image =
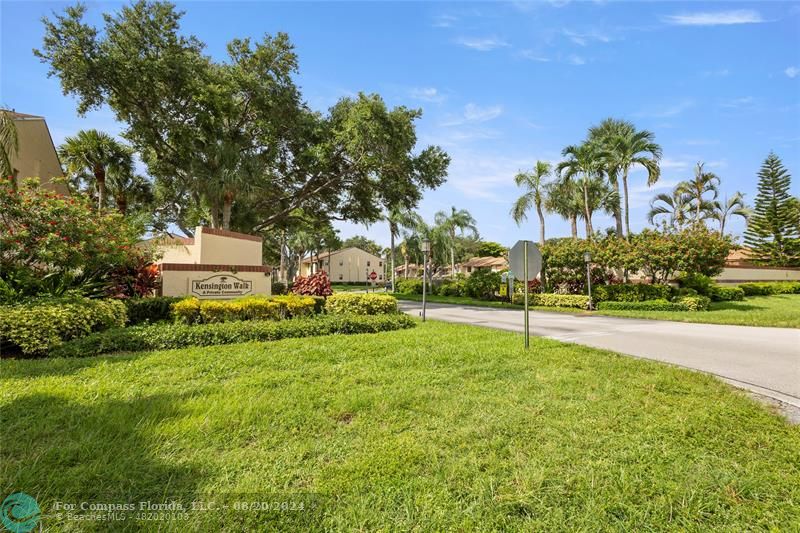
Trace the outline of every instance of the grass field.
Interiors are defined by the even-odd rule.
[[[541,311],[590,314],[688,322],[771,327],[800,328],[800,295],[791,294],[760,297],[750,297],[738,302],[712,302],[710,311],[702,312],[640,311],[597,311],[591,312],[574,309],[534,306],[530,308]],[[486,301],[464,297],[440,296],[430,296],[428,301],[435,303],[444,303],[476,306],[519,309],[521,305],[504,302]],[[421,295],[396,295],[399,300],[421,301]]]
[[[44,530],[160,530],[164,531],[321,530],[689,530],[791,529],[800,522],[800,431],[739,392],[709,376],[607,352],[535,338],[529,352],[523,351],[518,334],[430,321],[407,331],[224,346],[86,359],[0,361],[0,488],[4,494],[21,489],[37,498],[42,508]],[[53,515],[52,502],[161,502],[172,499],[216,504],[216,509],[188,511],[186,520],[84,524]],[[233,502],[290,502],[295,510],[237,511]]]

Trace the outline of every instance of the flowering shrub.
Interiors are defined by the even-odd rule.
[[[325,271],[319,271],[307,277],[300,276],[295,279],[291,289],[293,293],[297,295],[316,296],[329,296],[333,293],[330,281]]]
[[[176,322],[187,324],[199,324],[216,323],[241,320],[275,320],[310,315],[314,313],[316,302],[313,297],[305,297],[294,295],[286,295],[270,298],[263,296],[250,296],[233,300],[203,300],[193,297],[184,299],[172,304],[171,310]]]
[[[337,314],[347,314],[370,315],[395,313],[398,311],[396,299],[390,295],[374,294],[342,293],[330,296],[327,300],[325,308],[328,313]]]

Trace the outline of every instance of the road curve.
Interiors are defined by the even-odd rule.
[[[690,323],[531,311],[530,315],[531,331],[533,335],[605,349],[634,356],[661,361],[713,374],[734,385],[800,408],[800,329],[755,327]],[[441,304],[427,304],[426,318],[521,332],[523,328],[524,311],[520,310]],[[403,311],[413,316],[419,316],[421,303],[402,301],[399,305]]]

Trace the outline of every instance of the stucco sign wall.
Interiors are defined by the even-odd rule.
[[[243,279],[227,274],[211,276],[203,279],[191,279],[191,290],[192,294],[203,297],[214,296],[242,296],[252,293],[253,289],[253,285],[252,281]]]

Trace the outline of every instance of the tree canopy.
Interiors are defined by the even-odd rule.
[[[164,207],[158,213],[164,224],[174,223],[185,230],[199,222],[249,232],[289,226],[295,213],[319,213],[324,220],[339,219],[368,223],[381,219],[383,207],[414,208],[425,189],[438,187],[445,179],[450,157],[436,145],[417,150],[415,123],[422,111],[401,106],[390,109],[378,94],[343,98],[324,114],[309,109],[292,77],[298,73],[298,59],[287,34],[265,35],[259,42],[236,38],[227,45],[227,60],[217,61],[205,54],[202,40],[180,33],[181,14],[171,3],[139,1],[105,15],[102,29],[85,22],[86,7],[80,3],[45,21],[43,47],[34,53],[50,66],[50,74],[59,77],[64,94],[76,96],[80,115],[107,104],[126,126],[123,135],[141,155],[155,181],[156,196]]]

